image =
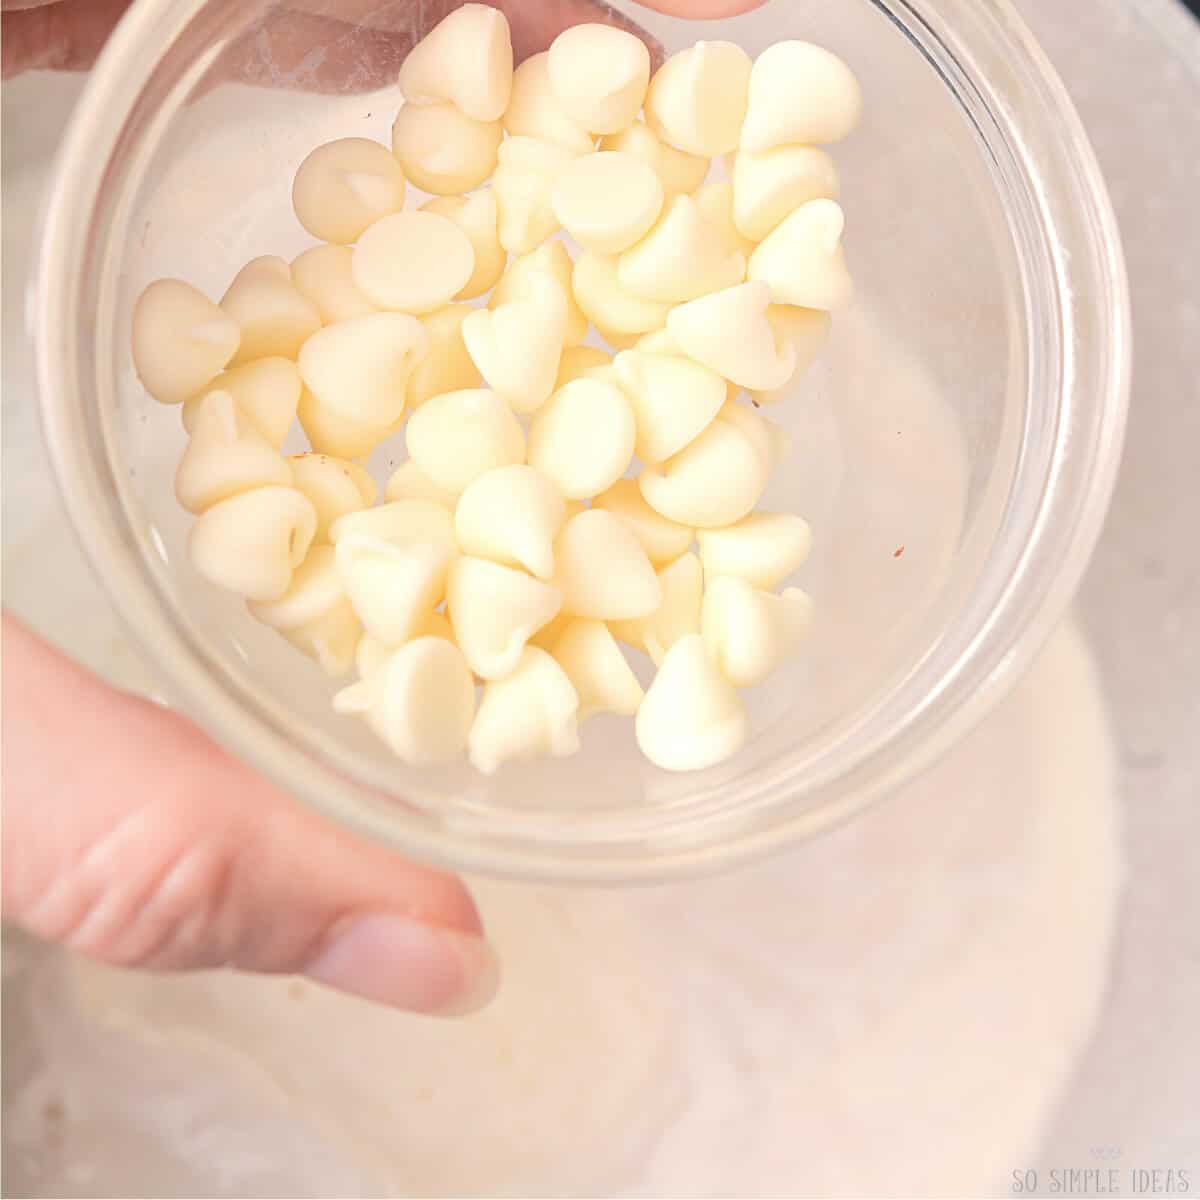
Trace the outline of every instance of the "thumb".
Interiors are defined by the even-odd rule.
[[[6,615],[3,650],[3,915],[34,934],[111,963],[163,970],[230,965],[261,972],[297,973],[378,1002],[422,1012],[448,1014],[469,1011],[487,1002],[496,987],[496,965],[472,901],[460,881],[347,834],[302,808],[227,754],[181,717],[136,698],[114,691],[51,649]]]

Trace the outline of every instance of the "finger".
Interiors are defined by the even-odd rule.
[[[644,6],[666,14],[689,19],[702,20],[720,19],[742,14],[762,6],[767,0],[637,0]]]
[[[235,966],[253,971],[297,973],[379,1002],[423,1012],[454,1013],[476,1008],[494,992],[497,972],[473,903],[460,882],[326,824],[234,760],[179,716],[108,688],[5,617],[3,668],[3,903],[5,916],[34,934],[110,963],[160,969]]]
[[[403,60],[414,44],[464,0],[396,0],[382,5],[373,0],[300,0],[286,9],[272,6],[263,18],[226,46],[201,88],[225,81],[328,93],[369,92],[393,84]],[[91,67],[131,0],[59,0],[31,9],[11,11],[7,0],[2,20],[3,78],[33,69],[85,71]],[[656,58],[662,58],[659,45],[630,20],[596,0],[548,0],[534,5],[525,0],[492,0],[509,17],[517,63],[548,46],[561,30],[584,21],[600,21],[626,28],[646,40]]]
[[[463,0],[397,0],[381,5],[374,0],[298,0],[287,9],[277,9],[233,42],[213,68],[207,83],[235,80],[265,86],[329,93],[368,92],[394,85],[402,62],[414,45],[455,9],[462,6]],[[545,49],[562,30],[582,22],[601,22],[627,29],[646,41],[657,63],[662,57],[660,45],[634,23],[597,0],[485,0],[509,19],[516,64]]]
[[[24,71],[37,69],[76,71],[89,69],[131,0],[60,0],[37,7],[11,9],[6,5],[0,21],[0,44],[3,78],[9,78]]]
[[[326,92],[371,91],[394,83],[401,63],[414,43],[413,26],[419,6],[412,0],[377,7],[380,22],[354,23],[323,12],[268,6],[260,2],[265,17],[223,50],[208,79]],[[88,71],[132,0],[57,0],[34,8],[11,10],[6,6],[2,18],[3,78],[9,78],[28,70]]]
[[[588,22],[612,25],[632,33],[646,42],[656,65],[663,59],[662,47],[654,38],[634,22],[599,0],[540,0],[537,4],[526,0],[491,0],[508,18],[512,32],[515,62],[519,62],[547,48],[562,31],[575,25]]]

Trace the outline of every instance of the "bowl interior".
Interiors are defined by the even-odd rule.
[[[737,759],[704,774],[675,777],[651,767],[637,751],[631,722],[599,717],[584,726],[582,753],[572,759],[506,768],[490,780],[463,768],[416,772],[398,764],[356,719],[334,715],[329,701],[339,685],[192,571],[185,546],[191,519],[175,502],[172,476],[186,441],[177,410],[156,405],[136,382],[128,350],[131,308],[141,289],[158,276],[179,276],[218,299],[241,264],[262,253],[292,258],[313,243],[291,214],[290,185],[297,164],[317,143],[350,134],[388,141],[399,93],[351,71],[345,84],[329,81],[327,64],[365,55],[397,4],[357,5],[361,26],[306,24],[304,58],[236,4],[209,4],[158,65],[137,106],[117,212],[99,267],[103,295],[96,339],[104,449],[145,564],[184,634],[246,706],[247,717],[286,731],[300,755],[312,754],[383,793],[399,815],[468,831],[546,831],[569,839],[653,826],[668,812],[697,828],[730,797],[789,778],[816,778],[832,749],[843,746],[934,650],[992,552],[1030,425],[1028,306],[1003,187],[980,135],[951,87],[888,14],[870,0],[775,0],[747,17],[698,25],[658,17],[628,2],[618,5],[672,51],[701,37],[735,40],[753,54],[776,40],[795,37],[822,43],[844,56],[863,82],[868,107],[861,131],[833,150],[841,172],[849,257],[861,298],[837,320],[831,346],[792,395],[765,413],[790,433],[795,453],[772,483],[763,506],[800,513],[813,525],[815,552],[795,580],[815,598],[817,619],[802,654],[749,695],[754,740]],[[405,457],[402,435],[380,449],[370,464],[380,484]],[[246,84],[247,63],[251,77],[320,85],[321,92]],[[306,449],[298,430],[287,449]]]

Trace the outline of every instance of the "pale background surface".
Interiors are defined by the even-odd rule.
[[[1079,1070],[1074,1102],[1066,1106],[1049,1140],[1046,1165],[1086,1165],[1093,1146],[1115,1146],[1127,1165],[1200,1167],[1200,875],[1195,854],[1200,828],[1200,482],[1194,449],[1200,439],[1200,299],[1196,284],[1200,256],[1200,25],[1169,0],[1024,0],[1019,6],[1062,75],[1083,118],[1105,172],[1122,230],[1132,289],[1135,354],[1134,386],[1124,465],[1108,526],[1080,597],[1079,610],[1102,672],[1118,738],[1130,876],[1119,930],[1112,996],[1090,1052]]]
[[[1200,875],[1193,850],[1200,841],[1200,478],[1195,465],[1200,436],[1200,304],[1195,287],[1200,241],[1195,198],[1200,192],[1200,28],[1169,0],[1023,0],[1021,7],[1075,96],[1107,175],[1124,234],[1133,290],[1137,364],[1126,461],[1109,527],[1080,599],[1079,612],[1101,669],[1116,728],[1129,876],[1120,919],[1112,988],[1096,1035],[1045,1143],[1041,1161],[1013,1166],[1080,1167],[1096,1165],[1098,1149],[1125,1167],[1191,1168],[1194,1182],[1200,1171]],[[144,678],[88,576],[62,523],[37,521],[37,543],[30,542],[32,508],[45,512],[45,486],[20,328],[39,173],[19,170],[53,141],[78,91],[70,82],[48,93],[4,89],[4,453],[6,601],[68,646],[79,621],[111,628],[115,653],[106,664],[132,686]],[[37,595],[24,589],[23,555],[37,553]],[[79,596],[96,596],[96,611],[79,613]]]

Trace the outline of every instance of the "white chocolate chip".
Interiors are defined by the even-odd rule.
[[[717,528],[732,524],[747,515],[759,501],[767,483],[768,469],[758,448],[739,428],[719,417],[681,453],[660,466],[647,468],[638,479],[642,494],[651,507],[669,519],[696,528]]]
[[[575,300],[572,281],[574,264],[566,247],[561,241],[549,241],[531,252],[513,260],[496,286],[489,301],[489,308],[494,309],[513,300],[527,298],[537,289],[531,282],[533,276],[546,275],[554,279],[561,289],[567,308],[567,320],[565,343],[567,347],[578,347],[587,336],[589,328],[588,320]]]
[[[328,674],[335,677],[345,675],[355,662],[356,650],[362,638],[362,627],[347,598],[338,573],[332,546],[321,545],[314,547],[294,573],[290,585],[284,595],[272,603],[249,603],[250,612],[261,622],[279,632],[300,650],[317,661]]]
[[[475,684],[461,652],[452,644],[440,638],[420,637],[393,651],[360,682],[342,691],[334,698],[334,709],[340,713],[364,715],[372,729],[401,761],[417,767],[449,763],[463,754],[475,715]]]
[[[293,646],[318,663],[327,676],[339,679],[350,673],[354,664],[356,647],[362,636],[362,625],[347,598],[343,598],[339,603],[310,624],[295,629],[279,631]]]
[[[551,277],[535,274],[529,281],[528,296],[499,305],[495,310],[477,309],[464,322],[462,331],[467,350],[475,364],[491,387],[519,413],[535,412],[551,396],[558,373],[567,324],[567,311],[561,288]]]
[[[752,63],[746,52],[731,42],[702,42],[668,59],[653,77],[646,101],[646,121],[663,141],[690,154],[711,158],[737,149],[747,106]]]
[[[642,636],[645,623],[645,618],[624,620],[611,620],[605,623],[615,640],[640,652],[645,653],[645,647]],[[552,649],[552,645],[546,648]]]
[[[354,610],[368,631],[388,646],[398,646],[411,639],[444,596],[449,559],[442,547],[432,542],[397,544],[366,534],[346,534],[336,542],[336,555],[339,572]]]
[[[293,487],[261,487],[233,496],[209,508],[195,521],[189,537],[189,553],[194,567],[207,581],[250,600],[263,602],[279,600],[288,590],[294,569],[304,561],[316,529],[317,518],[311,502]]]
[[[617,152],[599,152],[578,158],[570,163],[558,178],[552,194],[552,206],[558,222],[583,246],[602,254],[619,254],[644,237],[658,218],[663,206],[664,193],[658,174],[638,158]]]
[[[621,380],[615,369],[615,357],[610,356],[607,362],[588,367],[582,372],[581,377],[596,380],[611,385],[619,390],[623,391]]]
[[[321,543],[329,538],[331,526],[341,517],[374,505],[377,495],[377,488],[369,473],[358,463],[319,453],[293,455],[289,460],[293,478],[293,485],[311,501],[317,514],[317,528],[313,539]]]
[[[580,378],[586,377],[588,373],[600,369],[610,368],[613,362],[613,357],[600,348],[586,345],[565,348],[560,363],[559,372],[555,386],[555,391]]]
[[[301,393],[298,409],[299,421],[313,451],[345,459],[362,458],[372,453],[378,445],[394,434],[404,422],[402,416],[385,423],[372,424],[353,420],[347,417],[336,408],[318,399],[306,386]]]
[[[511,408],[493,391],[478,389],[445,394],[431,399],[410,418],[405,432],[409,455],[424,475],[440,488],[460,495],[477,477],[496,468],[523,462],[525,457],[525,434]]]
[[[221,372],[237,352],[241,336],[238,324],[195,288],[179,280],[162,279],[148,286],[135,304],[132,323],[132,351],[136,372],[147,392],[162,404],[181,403],[205,389]]]
[[[718,417],[739,430],[753,446],[768,475],[792,452],[790,439],[783,429],[760,414],[754,408],[741,405],[729,400],[721,409]]]
[[[552,206],[553,190],[558,179],[578,154],[552,141],[516,135],[505,141],[499,149],[499,162],[491,184],[499,207],[499,239],[505,250],[515,255],[527,255],[559,230],[559,223]]]
[[[292,473],[288,464],[239,409],[231,394],[214,390],[204,398],[196,414],[193,431],[176,473],[175,492],[179,503],[191,513],[200,513],[222,500],[257,487],[292,485]]]
[[[725,252],[730,255],[740,254],[747,264],[756,244],[741,234],[733,220],[734,193],[732,184],[726,180],[704,185],[696,194],[695,202],[708,227],[712,230]]]
[[[211,390],[225,391],[232,395],[240,410],[270,444],[278,448],[283,444],[296,417],[302,383],[297,365],[289,359],[272,357],[227,370],[211,382]],[[200,405],[209,393],[205,391],[185,401],[182,410],[183,426],[188,433],[192,432]]]
[[[663,328],[644,335],[637,340],[632,348],[642,353],[676,357],[686,357],[682,348],[667,328]]]
[[[650,507],[642,496],[637,479],[621,479],[607,491],[594,499],[592,508],[606,510],[620,519],[638,540],[651,562],[657,567],[667,565],[686,553],[693,539],[693,530],[669,520]]]
[[[630,154],[640,159],[656,171],[664,190],[665,206],[669,206],[677,195],[693,193],[703,182],[709,171],[710,159],[688,154],[664,143],[652,129],[642,121],[636,121],[620,133],[602,138],[599,147],[603,151],[615,151]]]
[[[701,531],[697,534],[701,559],[708,577],[735,576],[760,589],[772,589],[801,566],[808,557],[812,542],[812,534],[808,524],[801,517],[785,513],[755,512],[727,528]]]
[[[364,679],[379,667],[391,653],[391,648],[369,633],[364,632],[360,638],[355,651],[355,667],[360,679]]]
[[[617,259],[587,251],[576,262],[573,277],[574,294],[583,312],[605,337],[612,341],[642,334],[661,328],[666,322],[670,309],[669,305],[639,297],[622,287],[618,278]]]
[[[354,282],[368,299],[382,308],[417,315],[428,313],[445,306],[471,280],[475,263],[474,249],[468,237],[453,221],[431,212],[409,211],[386,217],[369,228],[361,237],[354,251],[352,266]]]
[[[458,300],[474,299],[493,288],[504,272],[508,256],[499,241],[499,209],[495,195],[489,188],[471,195],[437,197],[423,205],[421,211],[434,213],[452,221],[466,234],[472,245],[475,256],[474,270],[469,280],[454,298]]]
[[[316,307],[323,322],[329,324],[368,315],[378,310],[355,284],[353,274],[353,249],[345,245],[321,245],[304,252],[293,261],[292,268],[293,283],[297,290]]]
[[[282,257],[271,255],[263,255],[255,258],[246,263],[235,275],[230,286],[246,284],[253,282],[282,283],[286,284],[293,282],[290,265]]]
[[[360,427],[388,428],[403,414],[407,386],[413,369],[429,353],[429,336],[419,319],[399,313],[378,313],[328,326],[309,338],[299,354],[299,369],[306,387],[323,407]]]
[[[789,589],[780,595],[757,589],[743,579],[727,576],[719,576],[709,580],[703,601],[702,631],[709,652],[725,677],[734,687],[747,688],[761,684],[794,649],[812,622],[812,602],[800,589]]]
[[[666,655],[637,715],[636,727],[638,743],[644,754],[659,767],[671,771],[704,770],[733,756],[744,746],[749,728],[745,710],[735,690],[721,675],[698,634],[679,639]]]
[[[451,518],[446,510],[431,502],[415,500],[393,503],[348,514],[334,523],[332,534],[337,553],[338,570],[353,607],[367,630],[387,646],[398,646],[411,639],[445,596],[447,575],[458,553]]]
[[[530,466],[518,464],[499,468],[479,477],[464,492],[455,510],[455,525],[458,542],[463,553],[524,569],[542,580],[550,580],[554,574],[554,541],[566,518],[566,509],[562,494],[544,475]]]
[[[441,488],[428,478],[412,460],[408,460],[395,470],[388,482],[385,491],[385,499],[389,502],[411,499],[419,499],[432,501],[453,512],[459,498],[458,493]]]
[[[496,169],[497,155],[503,136],[503,127],[499,121],[483,122],[472,119],[450,103],[423,105],[405,103],[400,110],[392,127],[392,149],[406,176],[415,186],[432,195],[459,195],[480,186]]]
[[[529,639],[529,644],[547,652],[551,652],[562,634],[571,622],[577,619],[570,614],[560,611],[556,617],[541,629],[535,632]]]
[[[309,629],[334,609],[348,602],[337,568],[334,548],[330,544],[313,545],[302,564],[297,567],[288,590],[277,600],[270,602],[250,602],[248,606],[252,614],[266,626],[287,634],[297,630]],[[348,648],[351,657],[355,651],[362,625],[354,618],[355,632]]]
[[[636,715],[644,696],[643,689],[604,622],[570,618],[554,643],[552,654],[567,675],[579,698],[578,721],[580,725],[591,716],[606,713],[628,716]]]
[[[469,738],[469,757],[473,767],[490,776],[504,763],[546,756],[567,757],[579,750],[577,719],[579,699],[565,672],[549,654],[534,647],[526,647],[515,670],[507,678],[487,683]]]
[[[797,359],[792,375],[780,388],[768,391],[752,391],[751,396],[756,405],[761,406],[773,404],[789,395],[795,384],[808,371],[828,340],[832,329],[832,319],[828,313],[818,310],[779,305],[773,305],[768,310],[768,318],[779,346],[791,346]]]
[[[365,678],[385,662],[393,649],[371,634],[364,632],[359,639],[355,652],[355,667],[360,678]],[[413,638],[432,637],[439,638],[456,646],[453,630],[447,617],[441,611],[435,611],[418,623]]]
[[[638,338],[631,348],[642,353],[663,356],[684,358],[692,361],[668,329],[664,328]],[[723,380],[727,390],[727,400],[737,399],[742,389],[728,380]]]
[[[590,152],[594,147],[593,137],[560,107],[551,86],[549,70],[549,52],[543,52],[529,58],[518,67],[514,73],[511,100],[503,119],[504,127],[513,138],[533,138],[558,144],[574,154]]]
[[[671,647],[683,637],[700,632],[701,610],[704,587],[704,575],[699,559],[688,552],[658,571],[658,577],[663,597],[662,603],[656,612],[640,620],[613,622],[612,629],[615,636],[648,654],[656,665],[660,665]]]
[[[355,242],[365,229],[383,216],[400,211],[404,206],[406,183],[402,168],[386,147],[366,138],[350,137],[324,144],[309,154],[296,173],[292,194],[293,206],[301,225],[316,238],[325,242],[347,245]]]
[[[711,164],[711,158],[691,154],[660,141],[660,162],[659,171],[668,200],[680,194],[694,194],[700,187],[708,175]]]
[[[668,304],[680,304],[740,283],[745,279],[746,259],[740,252],[727,253],[692,197],[684,195],[676,198],[671,207],[644,239],[620,256],[617,278],[621,287],[636,296]]]
[[[758,58],[751,73],[747,111],[741,139],[741,148],[758,154],[784,144],[821,145],[838,141],[850,134],[860,119],[863,101],[861,89],[855,76],[841,59],[822,47],[800,41],[784,41],[767,48]]]
[[[727,394],[726,382],[714,372],[684,357],[652,354],[635,350],[622,352],[615,359],[614,368],[633,409],[637,430],[636,454],[647,465],[660,463],[682,450],[699,436],[717,415],[725,402]]]
[[[669,332],[686,355],[741,387],[764,391],[780,387],[794,374],[796,351],[789,346],[779,347],[767,316],[771,300],[771,290],[764,282],[750,282],[702,297],[671,310],[667,322]]]
[[[795,210],[758,246],[750,260],[749,279],[764,281],[770,286],[773,303],[832,311],[846,307],[853,300],[853,284],[845,261],[842,239],[845,221],[842,209],[835,201],[820,199],[808,202]]]
[[[828,154],[817,148],[799,145],[788,145],[758,153],[742,150],[737,155],[732,169],[733,219],[740,233],[754,242],[760,242],[776,229],[786,217],[802,205],[816,199],[837,199],[840,191],[839,177],[835,164]]]
[[[333,522],[330,531],[330,540],[335,543],[351,535],[369,536],[398,545],[425,542],[433,544],[452,559],[457,553],[452,514],[446,507],[428,499],[405,499],[386,503],[376,507],[364,507],[351,512]]]
[[[399,88],[406,99],[419,104],[450,101],[473,120],[487,122],[499,121],[509,106],[513,82],[513,51],[509,24],[503,13],[493,7],[480,4],[466,4],[452,12],[412,49],[399,71]]]
[[[457,645],[454,631],[450,620],[443,612],[435,611],[420,628],[418,636],[436,637]]]
[[[548,53],[547,71],[554,97],[573,121],[593,134],[613,134],[627,128],[638,116],[648,89],[651,65],[649,52],[644,42],[633,34],[611,25],[596,23],[585,23],[565,29],[553,42]]]
[[[414,368],[407,387],[406,409],[410,414],[436,395],[480,387],[482,377],[467,349],[463,336],[463,324],[473,311],[468,305],[453,304],[422,317],[421,322],[429,338],[429,352]]]
[[[234,280],[220,302],[221,309],[238,324],[240,331],[239,348],[232,361],[235,366],[266,357],[279,356],[295,360],[305,341],[322,327],[318,309],[292,285],[289,266],[275,259],[289,275],[285,280],[271,268],[265,270],[243,270]]]
[[[571,499],[587,499],[606,490],[626,472],[633,458],[636,435],[634,416],[628,399],[619,387],[595,378],[583,378],[570,383],[556,393],[535,416],[529,430],[528,455],[530,464],[555,483],[564,495]]]
[[[749,734],[737,688],[760,685],[810,626],[813,605],[800,590],[773,591],[809,554],[812,532],[799,516],[754,511],[791,442],[758,408],[793,395],[831,333],[831,312],[851,302],[837,170],[819,144],[845,136],[858,118],[862,92],[841,59],[806,43],[783,43],[754,62],[732,42],[703,42],[670,58],[652,79],[648,45],[615,24],[572,25],[515,71],[505,0],[441,6],[450,13],[404,60],[391,148],[350,137],[313,150],[293,180],[293,205],[302,225],[322,241],[292,262],[266,255],[243,266],[218,307],[179,280],[154,283],[134,306],[133,361],[152,396],[182,405],[189,441],[175,479],[180,504],[196,513],[189,554],[200,575],[248,601],[251,613],[335,676],[357,667],[359,682],[336,696],[337,712],[361,714],[398,759],[418,766],[467,757],[484,774],[508,762],[578,751],[578,723],[595,714],[636,715],[637,742],[650,760],[668,771],[704,770],[736,754]],[[403,433],[409,456],[388,480],[384,505],[362,459]],[[659,671],[645,694],[618,641],[647,654]],[[315,452],[281,457],[296,416]],[[404,211],[409,183],[434,197]]]
[[[662,601],[661,588],[653,567],[637,538],[619,518],[604,510],[589,509],[569,519],[559,536],[555,549],[557,571],[556,580],[563,594],[563,610],[576,616],[602,620],[632,620],[647,616],[659,608]]]
[[[447,589],[447,609],[457,640],[473,671],[483,680],[502,679],[516,669],[529,638],[557,615],[563,600],[559,588],[536,579],[522,571],[481,558],[465,555],[456,560],[450,572]]]

